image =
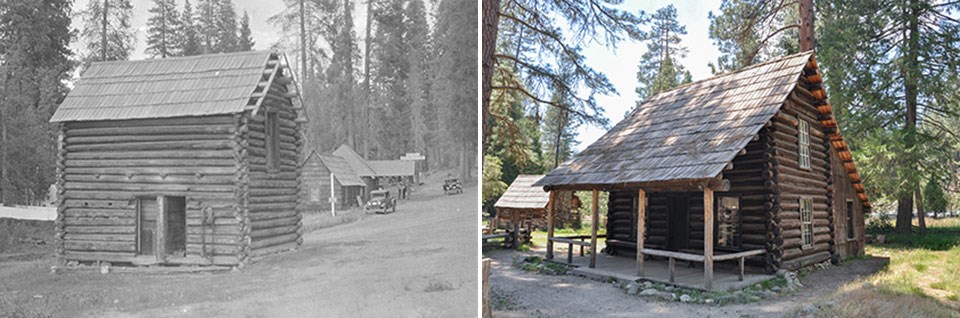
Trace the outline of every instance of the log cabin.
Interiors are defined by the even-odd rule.
[[[745,265],[771,273],[780,269],[793,270],[809,265],[863,254],[864,213],[869,213],[870,205],[850,152],[833,115],[812,50],[677,87],[649,98],[597,141],[535,183],[547,191],[570,190],[593,191],[592,220],[598,220],[597,191],[609,192],[605,251],[611,254],[635,256],[637,277],[674,283],[675,259],[703,265],[703,289],[712,289],[714,261],[739,260],[741,281]],[[669,279],[644,272],[644,262],[669,260]],[[590,268],[596,268],[597,222],[592,223]],[[563,240],[549,235],[548,241]],[[547,257],[553,257],[548,244]]]
[[[546,215],[551,193],[544,191],[542,187],[536,187],[532,185],[544,175],[518,175],[496,202],[494,206],[497,215],[491,222],[491,228],[496,229],[501,224],[505,225],[512,236],[512,242],[519,242],[521,231],[526,230],[528,234],[536,220],[546,219]]]
[[[332,155],[321,155],[312,150],[301,166],[302,179],[301,200],[302,211],[327,211],[331,210],[330,197],[336,198],[335,206],[337,210],[359,206],[358,197],[362,196],[365,184],[358,175],[347,163],[343,158]]]
[[[306,120],[293,78],[282,55],[271,50],[132,61],[92,62],[50,120],[60,128],[57,158],[58,216],[56,220],[56,251],[61,262],[107,262],[140,265],[208,265],[241,266],[263,255],[295,249],[302,243],[301,214],[297,209],[300,184],[299,160],[302,142],[301,124]]]

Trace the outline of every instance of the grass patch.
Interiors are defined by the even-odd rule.
[[[55,230],[53,221],[24,220],[5,218],[0,218],[0,261],[21,260],[34,260],[49,256],[53,256],[55,251],[54,242],[54,234]]]
[[[888,244],[865,246],[866,254],[889,258],[890,262],[886,268],[874,274],[850,283],[839,289],[832,299],[842,299],[833,309],[838,316],[906,316],[929,317],[960,317],[960,302],[957,297],[960,293],[960,218],[927,219],[927,235],[911,234],[902,234],[892,233],[892,227],[876,225],[872,226],[873,234],[886,234]]]
[[[584,235],[588,236],[591,235],[591,230],[588,225],[580,229],[567,228],[559,229],[555,229],[554,234],[555,237],[568,236],[577,236]],[[532,234],[531,244],[536,247],[545,247],[547,240],[547,231],[535,230]],[[603,227],[598,228],[598,235],[604,235],[607,230]],[[555,244],[555,247],[566,247],[566,244]],[[598,239],[598,243],[602,243],[602,239]],[[599,245],[598,250],[599,252]]]
[[[563,264],[552,262],[547,262],[542,258],[538,256],[530,256],[521,258],[514,261],[514,266],[525,271],[549,275],[563,275],[570,271],[570,267]]]

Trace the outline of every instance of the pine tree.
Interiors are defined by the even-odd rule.
[[[35,204],[45,197],[48,187],[55,182],[55,174],[58,169],[55,164],[57,126],[47,122],[68,90],[66,83],[75,65],[70,59],[72,53],[69,47],[71,36],[71,1],[63,0],[10,0],[4,2],[0,14],[0,55],[2,59],[0,66],[0,202],[7,204]]]
[[[437,104],[442,106],[441,119],[445,132],[451,137],[447,147],[458,155],[457,161],[462,177],[469,180],[473,169],[473,154],[477,146],[477,131],[472,129],[464,129],[464,127],[477,127],[477,116],[467,116],[463,114],[476,114],[477,80],[478,76],[476,67],[478,38],[477,19],[477,5],[471,1],[449,0],[441,0],[438,6],[438,19],[435,26],[436,42],[436,61],[437,73],[436,84]]]
[[[215,22],[217,38],[215,52],[234,52],[238,51],[239,39],[239,34],[236,11],[232,0],[219,0],[217,14]]]
[[[154,0],[154,6],[149,11],[152,15],[147,22],[148,29],[146,53],[152,57],[160,56],[162,58],[178,55],[179,53],[178,33],[182,32],[181,20],[177,11],[175,0]]]
[[[910,0],[884,4],[863,0],[841,0],[828,2],[818,2],[818,60],[824,67],[831,100],[851,147],[860,164],[858,168],[872,197],[890,202],[897,200],[897,232],[910,233],[915,199],[919,199],[922,180],[941,177],[940,170],[956,149],[955,143],[943,144],[938,141],[956,134],[944,125],[943,116],[960,113],[960,104],[956,103],[958,92],[955,79],[960,66],[960,22],[948,16],[960,9],[960,3],[945,3],[933,5],[926,1]]]
[[[483,0],[481,4],[482,10],[482,53],[480,57],[482,71],[481,92],[481,106],[483,138],[488,138],[491,125],[490,114],[490,97],[494,90],[518,90],[540,104],[558,107],[540,94],[557,88],[571,92],[575,97],[568,110],[593,124],[606,126],[609,122],[596,102],[595,95],[616,94],[616,90],[603,73],[596,71],[588,65],[579,45],[585,41],[595,41],[608,46],[615,46],[627,37],[635,38],[639,32],[637,25],[640,21],[638,17],[619,8],[623,1],[590,0],[580,1],[548,0],[544,1],[534,0]],[[532,87],[551,88],[539,90],[515,86],[492,86],[494,68],[497,63],[515,63],[519,74],[524,74],[523,82],[530,83]],[[509,30],[509,23],[522,24],[524,35],[521,39],[537,50],[496,51],[501,28]],[[575,86],[567,86],[560,83],[558,70],[549,63],[562,58],[569,59],[575,66]],[[485,147],[483,153],[488,153]]]
[[[220,12],[219,9],[221,0],[198,0],[198,12],[197,27],[199,38],[201,45],[201,53],[203,54],[220,52],[216,49],[221,48],[218,41],[220,40],[219,21]]]
[[[244,10],[240,23],[238,51],[251,51],[255,44],[249,24],[249,16],[246,10]]]
[[[708,16],[710,20],[709,35],[720,50],[721,55],[715,63],[709,63],[714,73],[723,73],[799,51],[799,26],[798,1],[734,0],[722,0],[719,13],[710,12]]]
[[[409,65],[408,60],[409,48],[405,43],[405,36],[411,26],[406,23],[404,11],[404,1],[390,1],[376,4],[374,19],[377,26],[374,31],[372,52],[375,63],[372,70],[374,86],[379,88],[381,96],[379,103],[374,103],[382,109],[379,113],[379,129],[377,133],[379,144],[377,154],[377,158],[395,158],[401,155],[413,147],[409,133],[411,129],[410,98],[407,93],[407,82],[409,75]]]
[[[405,14],[407,18],[407,24],[411,26],[406,35],[406,44],[409,48],[408,62],[409,68],[408,95],[411,101],[411,124],[413,144],[412,150],[425,153],[427,148],[426,137],[425,111],[430,108],[431,98],[431,74],[429,59],[432,46],[427,20],[426,10],[423,0],[410,0],[405,9]]]
[[[199,36],[199,29],[189,0],[185,0],[184,5],[184,10],[180,16],[181,20],[179,24],[181,29],[179,33],[178,42],[179,53],[183,56],[190,56],[202,54],[201,40]]]
[[[88,3],[87,9],[79,13],[84,22],[80,35],[88,52],[84,60],[88,62],[95,61],[127,60],[134,47],[135,37],[135,32],[130,23],[133,8],[129,0],[93,0]]]
[[[681,45],[680,35],[686,35],[686,28],[678,23],[676,7],[669,5],[656,11],[650,18],[650,30],[642,33],[640,40],[646,42],[647,51],[641,56],[637,74],[639,85],[635,92],[640,96],[637,105],[641,104],[648,98],[660,92],[690,81],[690,73],[676,59],[685,57],[687,49]]]

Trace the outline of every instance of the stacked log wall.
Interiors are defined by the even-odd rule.
[[[791,270],[829,260],[834,249],[833,243],[832,212],[832,182],[828,146],[823,126],[819,123],[819,114],[815,108],[810,105],[811,100],[798,95],[794,91],[774,118],[771,129],[774,141],[776,166],[779,179],[779,200],[781,207],[779,226],[782,234],[782,267]],[[811,198],[813,202],[812,213],[813,235],[813,246],[803,248],[799,207],[801,198]],[[810,131],[810,169],[799,167],[799,144],[798,120],[806,121]]]
[[[214,264],[237,264],[239,223],[235,215],[235,142],[232,137],[238,130],[231,116],[208,116],[202,117],[108,121],[70,122],[62,125],[58,165],[60,199],[57,236],[59,240],[58,253],[63,260],[129,262],[137,256],[136,198],[154,199],[158,196],[182,196],[186,198],[186,255],[194,256],[206,255]],[[212,214],[212,224],[205,222],[204,211]]]
[[[864,214],[862,201],[858,198],[849,178],[835,149],[831,149],[831,163],[833,174],[832,179],[835,187],[834,191],[833,204],[835,210],[833,222],[836,226],[835,235],[835,243],[840,258],[844,259],[849,257],[863,255],[864,251]],[[847,214],[852,212],[854,229],[849,229],[847,225]],[[853,211],[847,211],[847,200],[852,201]],[[854,235],[852,239],[848,239],[848,231],[852,230]]]
[[[291,102],[288,98],[283,97],[286,87],[277,83],[273,83],[256,115],[246,116],[249,122],[246,137],[249,143],[247,156],[249,175],[246,210],[249,225],[246,229],[247,255],[253,257],[294,249],[302,243],[302,216],[298,207],[301,180],[299,163],[302,150],[301,128]],[[276,168],[268,167],[267,157],[265,123],[269,112],[277,112],[279,160]]]
[[[763,128],[757,138],[746,145],[745,152],[733,159],[733,169],[724,172],[724,177],[730,181],[730,190],[726,192],[716,192],[716,197],[733,196],[739,198],[740,202],[741,231],[739,248],[731,248],[726,251],[761,249],[771,250],[767,238],[769,226],[769,213],[773,206],[774,196],[775,173],[768,162],[771,157],[771,141],[768,128]],[[667,205],[670,197],[683,197],[687,199],[688,209],[687,250],[703,250],[703,199],[700,192],[650,192],[648,196],[645,247],[657,249],[667,249],[668,226],[669,218]],[[609,203],[608,237],[623,242],[636,242],[636,221],[637,211],[636,202],[637,192],[630,190],[611,192]],[[634,247],[626,245],[614,245],[613,248],[620,252],[635,253]],[[768,263],[763,256],[747,259],[753,265],[763,266]],[[717,247],[721,254],[723,249]]]

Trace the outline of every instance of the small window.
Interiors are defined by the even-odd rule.
[[[718,207],[717,214],[718,226],[717,247],[725,247],[736,248],[740,247],[740,226],[739,203],[739,197],[718,197]]]
[[[267,167],[272,170],[279,169],[280,164],[279,147],[279,139],[278,116],[277,112],[268,112],[264,128],[265,132],[265,143]]]
[[[813,236],[812,213],[813,202],[811,198],[800,198],[799,204],[801,227],[802,244],[804,248],[813,246]]]
[[[799,167],[801,168],[810,169],[810,148],[809,144],[810,142],[809,127],[807,122],[803,120],[799,120],[798,129],[799,132],[798,139]]]
[[[855,236],[854,217],[854,212],[853,201],[849,200],[846,203],[846,210],[847,232],[847,238],[852,240]]]
[[[310,183],[308,187],[310,201],[313,202],[320,202],[321,198],[321,190],[318,184]]]

